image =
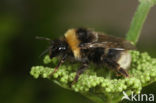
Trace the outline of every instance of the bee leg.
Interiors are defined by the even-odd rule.
[[[53,74],[57,71],[61,64],[63,64],[67,56],[68,55],[64,55],[59,62],[52,73]]]
[[[128,73],[127,72],[127,71],[120,67],[117,71],[122,75],[126,77],[129,77]]]
[[[110,59],[104,59],[104,61],[107,65],[109,67],[115,70],[118,75],[122,75],[126,77],[129,77],[128,73],[126,72],[127,71],[120,67],[120,66],[117,62]]]
[[[76,75],[71,85],[72,85],[78,81],[79,77],[83,72],[84,74],[84,72],[88,67],[88,63],[86,63],[82,64],[82,65],[78,70],[76,73]]]
[[[120,77],[119,76],[129,77],[128,72],[127,74],[127,70],[126,72],[123,68],[120,68],[115,70],[116,72],[116,76]]]
[[[117,72],[116,71],[116,75],[117,77],[121,76],[121,73]]]

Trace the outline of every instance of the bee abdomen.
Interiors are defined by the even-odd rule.
[[[131,63],[131,55],[130,54],[127,50],[116,48],[112,49],[108,49],[106,53],[105,51],[106,55],[105,53],[106,57],[106,58],[110,59],[114,61],[119,64],[120,67],[124,69],[128,69]]]
[[[120,66],[120,67],[124,69],[128,69],[130,67],[131,61],[131,56],[129,52],[128,51],[125,51],[121,52],[119,59],[118,58],[117,62]]]

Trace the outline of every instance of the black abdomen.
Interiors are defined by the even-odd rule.
[[[88,52],[88,60],[93,62],[96,63],[101,63],[102,61],[101,62],[101,57],[103,57],[105,53],[105,49],[103,48],[93,48],[95,49],[90,49]]]
[[[91,62],[99,64],[100,62],[100,64],[105,62],[106,59],[110,59],[114,61],[118,61],[118,59],[119,59],[121,55],[120,56],[121,51],[119,50],[111,49],[107,49],[99,47],[98,48],[94,48],[86,50],[82,50],[83,56],[88,58],[88,61],[92,61]]]

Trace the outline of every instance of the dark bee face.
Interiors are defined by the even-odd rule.
[[[49,48],[49,54],[50,58],[52,58],[66,53],[68,47],[66,42],[64,41],[59,40],[55,40],[51,42],[51,46]]]

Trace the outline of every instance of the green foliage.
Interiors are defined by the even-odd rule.
[[[72,90],[76,92],[80,92],[81,94],[86,96],[91,99],[92,99],[97,102],[97,98],[98,98],[98,103],[103,102],[103,98],[105,98],[105,101],[109,101],[111,98],[111,101],[117,101],[121,100],[123,90],[124,91],[128,93],[131,93],[132,91],[136,93],[140,93],[141,89],[145,86],[156,81],[156,70],[155,72],[156,64],[156,59],[152,58],[146,53],[141,53],[137,51],[131,51],[132,58],[132,62],[131,67],[128,71],[131,77],[127,78],[122,77],[120,78],[114,77],[115,74],[111,71],[106,68],[99,68],[93,67],[95,66],[91,64],[89,68],[85,73],[81,75],[78,81],[78,82],[71,86],[71,84],[76,74],[76,71],[78,67],[79,67],[77,63],[75,64],[70,64],[67,62],[61,66],[60,67],[58,71],[52,75],[51,74],[54,70],[54,68],[47,67],[41,66],[33,66],[31,70],[30,74],[36,78],[40,76],[44,78],[46,78],[53,81],[62,87],[68,89]],[[51,60],[49,56],[45,56],[44,61],[45,64],[50,63],[54,64],[52,65],[54,66],[58,63],[56,58],[55,58]],[[97,97],[97,93],[98,94],[100,94],[104,96],[105,97]],[[94,98],[90,96],[90,94],[94,95]]]
[[[140,2],[144,2],[149,3],[153,5],[155,5],[156,4],[156,0],[139,0]]]

